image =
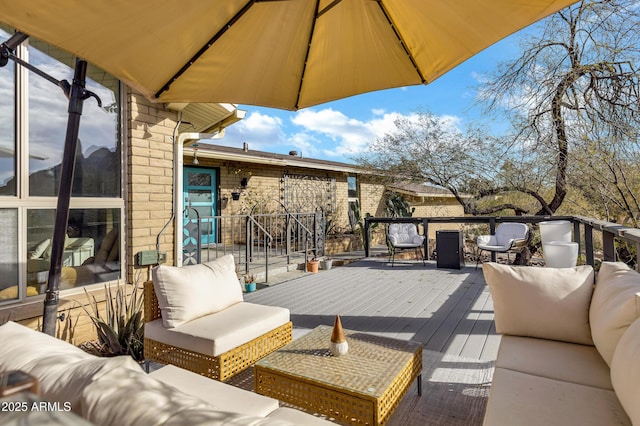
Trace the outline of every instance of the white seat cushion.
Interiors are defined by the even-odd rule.
[[[553,269],[549,268],[503,265],[490,262],[483,264],[483,272],[494,302],[496,332],[503,334],[530,337],[536,337],[588,345],[593,345],[589,324],[589,305],[593,289],[594,275],[593,268],[587,265],[571,268]]]
[[[157,267],[152,270],[152,274],[155,291],[165,327],[171,328],[199,317],[220,311],[243,300],[242,291],[239,285],[235,269],[234,259],[232,255],[226,255],[213,261],[197,265],[178,267],[163,265]]]
[[[526,426],[556,426],[579,425],[583,426],[622,425],[632,425],[629,419],[613,391],[609,390],[546,378],[497,367],[494,374],[483,426]]]
[[[165,328],[159,319],[145,324],[145,337],[154,340],[211,356],[218,356],[289,322],[290,318],[289,310],[285,308],[254,304],[246,302],[240,302],[222,311],[192,320],[174,328]]]
[[[200,399],[209,404],[216,410],[239,413],[250,416],[265,417],[278,408],[279,404],[277,400],[238,388],[231,385],[214,380],[175,366],[168,365],[148,374],[153,378],[176,388],[185,393]]]
[[[213,411],[209,405],[202,400],[181,392],[174,387],[156,380],[149,376],[140,369],[136,372],[123,369],[118,369],[107,375],[102,376],[85,387],[82,391],[82,416],[92,424],[101,425],[135,426],[140,425],[162,425],[178,413],[194,409]]]
[[[611,382],[609,367],[604,361],[594,346],[576,344],[551,340],[506,335],[501,338],[498,356],[496,362],[496,368],[504,368],[553,379],[611,390],[613,390]]]
[[[636,295],[640,290],[640,275],[625,264],[620,262],[603,262],[598,274],[589,313],[593,339],[596,347],[609,366],[616,347],[620,338],[631,324],[640,316],[640,300]]]

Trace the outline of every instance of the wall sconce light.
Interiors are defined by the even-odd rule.
[[[243,177],[240,182],[241,188],[246,189],[248,185],[248,182],[249,178],[247,177]]]
[[[198,144],[196,143],[192,145],[194,153],[193,162],[192,160],[193,165],[198,165],[199,163],[199,161],[197,157]]]

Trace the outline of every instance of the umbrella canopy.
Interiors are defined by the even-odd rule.
[[[1,21],[97,65],[149,98],[161,102],[226,102],[294,110],[358,94],[382,89],[429,83],[468,58],[506,36],[577,1],[573,0],[249,0],[201,1],[165,0],[142,1],[122,0],[96,1],[64,0],[0,0]]]

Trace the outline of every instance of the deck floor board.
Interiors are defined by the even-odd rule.
[[[495,360],[500,339],[495,330],[492,300],[480,268],[470,265],[459,270],[438,269],[433,261],[423,267],[422,262],[402,261],[391,267],[386,258],[369,258],[314,274],[301,274],[296,278],[245,295],[245,301],[289,308],[295,329],[310,329],[322,324],[331,326],[336,314],[340,315],[345,328],[402,339],[420,341],[426,349],[452,355],[487,360]]]

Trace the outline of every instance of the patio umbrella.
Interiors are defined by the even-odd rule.
[[[388,88],[429,83],[484,48],[528,25],[571,4],[577,0],[263,0],[187,1],[165,0],[143,1],[119,0],[100,1],[0,0],[1,21],[97,65],[149,98],[162,102],[226,102],[294,110],[362,93]]]
[[[58,0],[0,0],[0,22],[78,56],[73,84],[59,84],[69,98],[69,115],[52,248],[52,258],[45,302],[43,331],[54,335],[60,270],[73,176],[75,149],[83,101],[92,94],[85,89],[86,60],[92,62],[152,100],[159,102],[227,102],[294,110],[375,90],[428,83],[495,42],[528,25],[571,4],[577,0],[248,0],[200,1],[158,0],[148,1],[114,0],[104,1]],[[3,50],[0,65],[23,39],[18,35]]]

